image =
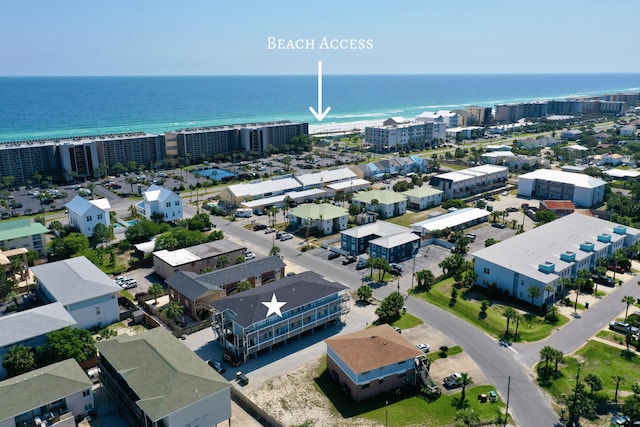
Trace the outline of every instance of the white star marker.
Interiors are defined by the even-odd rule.
[[[280,317],[282,317],[281,311],[280,309],[284,304],[285,306],[286,302],[279,302],[276,297],[274,292],[272,298],[270,302],[260,302],[264,305],[265,305],[268,309],[267,313],[265,317],[267,318],[272,314],[276,314]]]

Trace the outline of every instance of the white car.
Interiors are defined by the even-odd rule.
[[[420,344],[416,344],[416,347],[424,353],[428,353],[430,350],[430,345],[426,343],[418,343]]]
[[[256,255],[252,252],[247,252],[244,254],[245,260],[250,260],[255,259]]]
[[[281,241],[289,240],[293,238],[293,235],[289,233],[285,233],[281,235],[280,238]]]

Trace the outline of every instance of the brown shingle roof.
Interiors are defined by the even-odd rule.
[[[325,340],[325,342],[346,365],[355,373],[361,373],[419,356],[424,354],[400,334],[388,325],[384,324],[379,326]]]
[[[575,209],[575,205],[570,201],[566,200],[544,200],[543,203],[546,207],[548,209],[565,209],[563,210]]]

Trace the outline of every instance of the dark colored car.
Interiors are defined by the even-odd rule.
[[[331,260],[335,259],[340,257],[340,254],[336,252],[331,251],[328,256],[328,259]]]
[[[260,224],[258,223],[253,226],[253,231],[256,231],[263,230],[267,229],[267,226],[264,224]]]
[[[207,363],[215,370],[219,373],[223,373],[227,370],[226,369],[222,364],[222,363],[216,360],[209,360]]]
[[[343,265],[347,265],[357,261],[357,257],[353,256],[347,256],[342,262]]]
[[[492,225],[492,227],[503,229],[506,227],[505,225],[501,223],[494,222],[490,224]]]
[[[231,353],[225,353],[223,356],[223,360],[228,364],[233,367],[235,367],[239,366],[242,362],[235,357],[236,356]]]

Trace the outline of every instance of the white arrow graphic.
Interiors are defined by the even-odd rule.
[[[323,113],[322,106],[322,62],[318,60],[318,107],[317,112],[313,107],[309,107],[310,112],[315,116],[318,121],[322,121],[332,108],[327,106]]]

